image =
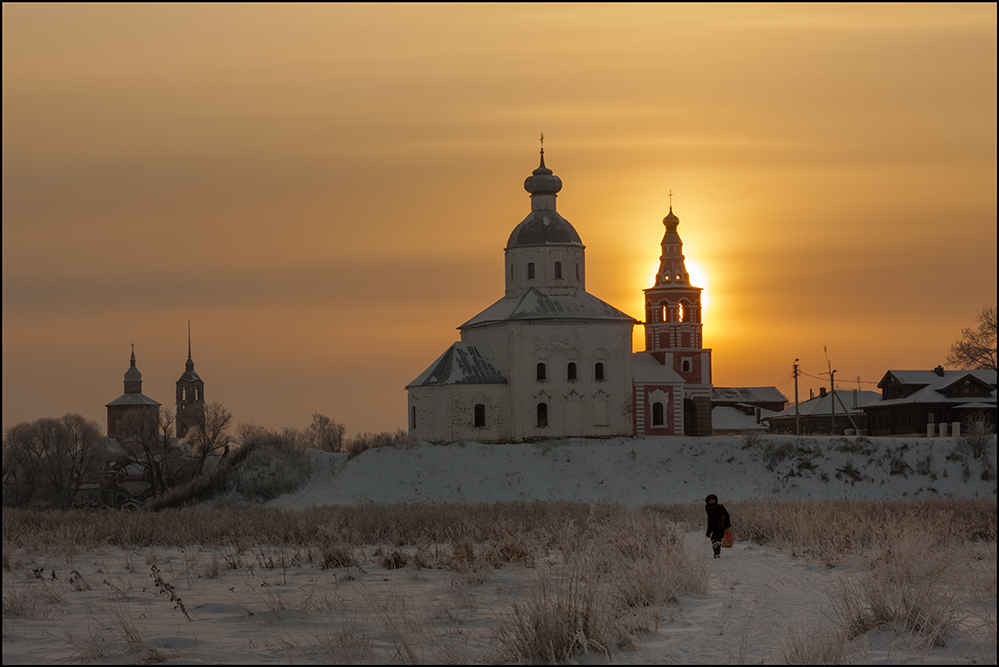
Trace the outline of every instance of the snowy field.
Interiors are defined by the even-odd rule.
[[[473,443],[372,450],[354,458],[312,451],[313,468],[301,489],[268,502],[269,510],[245,509],[232,497],[212,508],[130,516],[149,522],[177,520],[193,523],[213,512],[258,512],[269,521],[293,523],[331,503],[355,506],[313,527],[316,533],[278,543],[236,538],[171,544],[150,528],[133,530],[132,544],[85,546],[93,527],[72,522],[9,535],[5,510],[3,565],[3,664],[51,663],[463,663],[532,662],[544,655],[529,652],[558,635],[557,621],[574,618],[565,646],[571,662],[583,664],[872,663],[996,663],[995,443],[982,459],[968,455],[952,440],[735,438],[584,441],[488,446]],[[405,522],[407,508],[382,503],[497,503],[495,512],[521,511],[481,531],[454,523],[454,539],[410,539],[394,524],[371,540],[350,533],[353,515],[383,516],[386,524]],[[738,542],[715,561],[701,527],[703,496],[716,492],[731,514]],[[531,524],[535,502],[567,508],[564,522]],[[989,528],[968,529],[970,505],[984,509]]]

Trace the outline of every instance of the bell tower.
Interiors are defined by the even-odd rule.
[[[685,435],[711,435],[711,350],[703,347],[701,288],[691,284],[685,265],[682,241],[678,233],[679,218],[673,213],[671,204],[669,214],[662,220],[666,230],[661,243],[660,265],[653,286],[645,290],[645,347],[661,364],[673,370],[684,381],[683,398],[683,431]]]
[[[191,354],[191,345],[190,322],[188,322],[188,355],[185,371],[176,383],[176,433],[178,438],[184,438],[188,432],[204,414],[204,383],[194,369],[194,364]]]

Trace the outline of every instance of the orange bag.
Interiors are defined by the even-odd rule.
[[[734,538],[733,532],[728,528],[724,533],[721,543],[723,547],[729,548],[733,546]]]

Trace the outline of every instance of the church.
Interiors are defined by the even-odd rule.
[[[586,291],[585,246],[573,225],[556,211],[556,200],[563,181],[546,167],[542,147],[539,167],[525,180],[524,187],[530,196],[531,213],[511,231],[504,253],[505,295],[458,327],[461,336],[407,387],[409,437],[432,442],[513,442],[566,437],[603,437],[657,435],[711,435],[711,350],[702,348],[701,289],[690,284],[677,228],[680,220],[669,210],[655,285],[645,290],[645,322],[641,322]],[[635,324],[645,325],[645,352],[632,352],[632,335]]]

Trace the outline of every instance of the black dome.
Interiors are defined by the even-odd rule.
[[[508,241],[507,248],[544,245],[583,245],[578,234],[572,225],[554,210],[537,210],[530,213],[512,232]]]

